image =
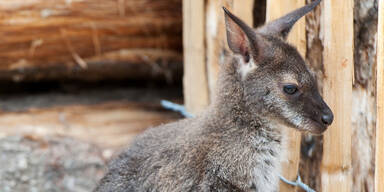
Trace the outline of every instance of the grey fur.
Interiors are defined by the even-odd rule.
[[[278,177],[282,150],[284,130],[289,127],[314,133],[321,133],[326,129],[327,125],[322,124],[319,116],[332,113],[319,94],[317,88],[316,82],[308,70],[302,58],[295,49],[274,34],[262,33],[252,30],[239,19],[226,10],[227,30],[233,30],[227,36],[234,35],[229,41],[235,53],[226,63],[221,66],[218,82],[218,86],[215,99],[205,112],[195,117],[149,129],[137,137],[131,146],[116,159],[111,162],[108,173],[104,177],[95,191],[100,192],[161,191],[207,191],[254,191],[263,192],[278,191]],[[289,96],[283,93],[282,86],[287,81],[293,80],[298,84],[300,93],[295,96]],[[239,73],[239,69],[246,65],[252,66]]]

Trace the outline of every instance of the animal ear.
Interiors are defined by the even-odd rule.
[[[239,54],[243,57],[245,62],[247,63],[249,61],[250,57],[250,52],[252,48],[253,41],[256,37],[256,35],[253,29],[246,24],[240,19],[234,15],[224,7],[223,7],[225,14],[226,31],[227,37],[227,42],[229,47],[235,54]]]
[[[296,22],[298,20],[309,12],[317,6],[321,1],[322,0],[316,0],[305,6],[301,8],[295,10],[282,17],[268,23],[262,27],[258,29],[258,33],[259,32],[263,34],[277,36],[286,39],[291,29]]]

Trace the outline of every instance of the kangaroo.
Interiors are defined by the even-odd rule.
[[[208,191],[246,191],[267,192],[278,191],[278,179],[280,163],[283,151],[285,129],[293,128],[301,131],[319,134],[323,133],[333,120],[333,113],[319,94],[316,82],[306,66],[304,61],[296,49],[285,41],[290,30],[296,21],[319,4],[321,0],[317,0],[263,26],[256,29],[247,26],[244,22],[224,8],[228,45],[232,53],[227,62],[220,67],[217,91],[214,99],[210,106],[203,112],[195,117],[186,119],[149,129],[137,137],[131,146],[111,162],[108,172],[100,182],[95,192],[104,192],[156,191],[161,192]]]

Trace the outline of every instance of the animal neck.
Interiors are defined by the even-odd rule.
[[[242,86],[241,77],[237,76],[237,71],[229,66],[220,70],[217,86],[218,85],[215,99],[208,111],[210,119],[208,126],[204,127],[209,138],[219,138],[220,150],[227,156],[213,156],[212,162],[221,162],[221,167],[217,173],[218,177],[231,182],[232,184],[245,191],[249,191],[254,186],[259,186],[258,190],[265,191],[273,191],[270,186],[277,186],[280,166],[280,161],[282,150],[282,132],[282,128],[279,124],[269,120],[268,118],[258,114],[252,114],[246,106],[244,96],[244,90]],[[247,172],[239,174],[238,170],[250,170]]]

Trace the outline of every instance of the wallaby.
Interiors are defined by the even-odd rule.
[[[316,81],[307,68],[303,59],[295,48],[285,41],[290,30],[296,21],[319,4],[321,0],[317,0],[257,29],[253,29],[224,8],[228,45],[233,54],[220,68],[216,95],[211,105],[203,112],[195,117],[149,129],[137,137],[131,146],[116,159],[111,162],[108,173],[104,177],[95,191],[100,192],[121,192],[140,191],[175,192],[198,191],[254,191],[263,192],[278,191],[279,169],[283,145],[284,131],[288,127],[321,135],[333,121],[333,113],[319,94]]]

